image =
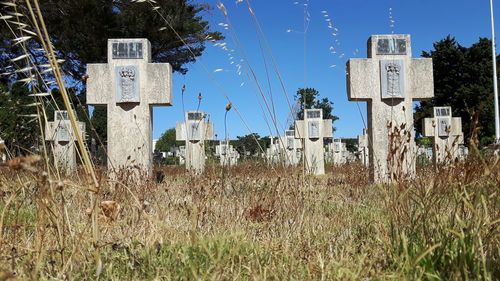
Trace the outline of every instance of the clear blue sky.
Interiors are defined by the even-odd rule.
[[[298,88],[306,86],[316,88],[322,97],[327,97],[334,102],[334,114],[341,118],[334,124],[337,129],[334,137],[355,137],[362,132],[363,124],[361,115],[355,102],[348,102],[346,93],[345,64],[348,58],[366,57],[366,43],[369,35],[395,33],[412,35],[413,56],[418,58],[423,50],[432,50],[432,43],[442,39],[449,34],[456,37],[462,45],[467,46],[478,41],[479,37],[490,37],[489,0],[417,0],[413,1],[391,0],[309,0],[310,23],[307,34],[307,69],[304,65],[303,29],[305,0],[250,0],[251,4],[273,53],[289,97],[293,101],[293,96]],[[250,133],[242,121],[246,122],[250,130],[263,136],[271,135],[259,103],[263,103],[255,81],[251,78],[248,64],[252,67],[262,90],[267,97],[272,90],[278,122],[284,127],[289,113],[289,108],[279,81],[273,68],[271,56],[263,44],[269,75],[269,84],[256,30],[245,1],[238,4],[236,0],[222,1],[227,10],[231,26],[226,30],[223,24],[227,23],[217,6],[217,0],[202,1],[213,6],[213,10],[202,15],[210,23],[212,29],[221,31],[226,37],[223,43],[230,52],[210,43],[202,57],[195,63],[188,65],[189,71],[186,75],[174,74],[173,107],[154,108],[154,138],[158,138],[166,129],[174,127],[176,122],[182,119],[181,86],[186,85],[184,100],[186,110],[196,110],[198,103],[198,93],[202,93],[203,97],[200,108],[209,114],[219,138],[224,137],[224,117],[227,95],[242,116],[241,119],[233,109],[228,113],[227,130],[230,138]],[[360,101],[359,106],[366,121],[366,104]],[[500,1],[496,2],[495,12],[500,12]],[[328,18],[337,30],[328,28]],[[390,10],[394,21],[394,27],[390,26]],[[236,66],[239,62],[242,66],[240,76]],[[337,53],[332,54],[331,45]],[[303,76],[306,68],[306,82]],[[269,118],[264,104],[264,110]]]

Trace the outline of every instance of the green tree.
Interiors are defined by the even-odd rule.
[[[265,151],[266,148],[270,146],[270,137],[265,137],[261,138],[258,133],[254,133],[243,136],[237,136],[237,140],[231,142],[234,146],[234,147],[243,158],[247,158],[249,156],[253,156],[258,154],[262,152],[260,147]]]
[[[15,83],[8,92],[5,81],[0,90],[0,137],[4,140],[7,147],[14,155],[25,155],[28,151],[32,151],[38,149],[41,142],[39,122],[36,116],[37,112],[36,107],[31,106],[34,102],[33,98],[28,96],[30,92],[28,88],[20,83]]]
[[[171,147],[179,146],[179,144],[176,140],[176,133],[175,128],[170,128],[163,133],[158,140],[157,144],[156,142],[155,150],[163,152],[169,152]]]
[[[300,88],[294,97],[296,101],[301,103],[301,107],[296,116],[298,120],[303,120],[304,116],[304,109],[322,109],[323,113],[323,119],[332,119],[332,124],[340,118],[334,115],[333,114],[333,103],[327,98],[320,98],[319,91],[313,88]],[[333,127],[334,132],[336,127]]]
[[[107,62],[107,38],[148,38],[151,43],[153,62],[169,62],[175,71],[185,74],[187,70],[186,65],[194,60],[204,52],[206,42],[213,40],[217,41],[223,38],[219,32],[212,32],[208,22],[203,19],[203,14],[212,8],[207,5],[194,3],[188,0],[156,0],[155,6],[161,8],[154,11],[149,3],[134,3],[130,0],[47,0],[40,3],[42,13],[58,57],[65,60],[61,67],[66,75],[65,80],[70,87],[75,87],[75,92],[80,98],[81,103],[85,105],[85,84],[81,81],[86,71],[86,64]],[[9,84],[26,77],[24,73],[16,73],[10,60],[25,53],[19,44],[15,45],[10,39],[15,38],[10,29],[17,30],[17,26],[8,26],[9,21],[2,21],[0,27],[0,73],[8,72],[12,73],[5,81]],[[106,117],[105,109],[96,108],[93,114],[98,114],[92,123],[100,139],[106,143]],[[26,44],[28,52],[37,65],[46,64],[45,53],[38,51],[41,47],[37,40],[29,40]],[[24,2],[17,1],[16,12],[29,15]],[[11,13],[12,7],[0,4],[0,12],[4,15]],[[18,60],[15,68],[23,68],[27,66],[25,60]],[[51,73],[43,74],[44,79],[51,80]],[[16,118],[7,118],[0,121],[5,123]],[[52,89],[39,89],[44,93]],[[175,32],[169,28],[168,24],[174,28]],[[90,131],[92,126],[86,126]],[[164,19],[169,20],[167,24]]]
[[[455,117],[462,117],[463,129],[466,139],[470,138],[473,118],[477,118],[479,125],[479,137],[482,144],[491,143],[494,139],[494,127],[493,83],[491,41],[485,38],[480,38],[478,42],[469,47],[461,46],[453,37],[449,36],[433,44],[434,49],[428,52],[423,52],[422,57],[433,58],[435,96],[432,100],[422,102],[416,107],[415,124],[418,133],[422,133],[423,118],[432,116],[433,106],[451,106]]]

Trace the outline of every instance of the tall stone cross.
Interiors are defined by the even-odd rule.
[[[135,167],[150,174],[152,170],[153,159],[152,152],[152,106],[171,106],[172,69],[169,63],[151,63],[151,46],[148,39],[108,39],[107,64],[87,64],[87,103],[94,105],[107,105],[107,139],[108,169],[119,169]]]
[[[212,123],[205,121],[206,113],[199,111],[189,111],[185,113],[185,122],[178,122],[176,125],[176,141],[185,141],[185,159],[186,169],[197,174],[202,174],[205,166],[205,140],[214,140],[214,132]]]
[[[219,156],[221,166],[235,166],[237,163],[240,156],[239,154],[229,142],[230,141],[220,141],[219,145],[216,146],[216,155]]]
[[[416,148],[414,140],[413,123],[413,101],[428,99],[434,97],[432,60],[427,58],[419,59],[412,59],[411,42],[409,35],[372,35],[368,41],[368,59],[350,59],[347,63],[347,93],[350,101],[368,101],[368,115],[369,157],[371,179],[377,182],[382,182],[401,177],[415,175],[415,160]]]
[[[460,145],[464,143],[462,128],[461,117],[452,117],[452,111],[451,107],[434,107],[433,114],[433,118],[424,118],[424,136],[429,137],[433,137],[433,161],[435,165],[442,163],[452,162],[460,158]]]
[[[323,119],[323,114],[322,109],[306,109],[304,113],[304,120],[295,120],[295,138],[303,139],[304,155],[306,170],[308,174],[319,175],[325,174],[324,161],[324,144],[323,142],[324,138],[332,138],[332,119]]]
[[[285,160],[285,165],[288,166],[295,166],[299,164],[301,158],[301,154],[302,144],[301,140],[295,138],[295,131],[293,130],[287,130],[286,129],[285,134],[284,138],[283,136],[281,141],[285,147]]]
[[[53,143],[52,148],[53,146],[54,163],[59,169],[68,174],[76,171],[77,165],[76,142],[76,138],[73,133],[67,111],[55,111],[54,116],[54,121],[50,122],[47,122],[45,129],[45,140]],[[77,122],[79,130],[82,134],[82,140],[85,136],[85,122]]]
[[[366,128],[363,128],[363,133],[362,135],[358,135],[358,151],[361,162],[365,167],[369,167],[369,143],[368,136]]]
[[[342,143],[342,139],[334,139],[333,142],[328,144],[328,150],[327,154],[329,159],[329,162],[334,164],[337,165],[346,164],[347,162],[347,148],[346,143]]]

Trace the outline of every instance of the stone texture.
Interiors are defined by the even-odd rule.
[[[346,143],[342,143],[341,139],[334,139],[333,142],[328,144],[327,149],[326,155],[327,157],[327,162],[335,165],[339,165],[346,164],[348,161],[349,153],[347,150]]]
[[[152,172],[152,110],[152,106],[170,106],[172,102],[171,98],[172,80],[172,67],[167,63],[151,63],[151,49],[150,42],[146,39],[108,39],[108,64],[88,64],[87,69],[88,78],[87,83],[87,103],[93,105],[107,105],[107,135],[108,169],[113,170],[136,167],[148,173]],[[141,57],[123,57],[119,58],[113,57],[113,46],[120,43],[141,44]]]
[[[308,174],[319,175],[325,174],[324,162],[324,138],[332,138],[333,133],[332,130],[332,119],[327,119],[323,120],[323,113],[321,109],[306,109],[304,113],[304,120],[295,120],[295,138],[299,139],[303,139],[304,155],[306,170]]]
[[[220,142],[216,147],[216,156],[218,156],[220,161],[220,165],[223,166],[233,166],[237,165],[240,155],[234,148],[233,146],[229,144],[229,141],[220,141]]]
[[[198,111],[189,111],[185,113],[185,122],[178,122],[176,126],[176,141],[185,141],[185,161],[186,169],[196,174],[202,174],[204,171],[206,154],[205,156],[205,140],[214,140],[214,132],[212,123],[204,121],[206,115],[204,112]]]
[[[385,182],[398,177],[413,176],[415,172],[415,162],[416,148],[414,140],[413,119],[413,109],[412,102],[427,99],[434,97],[432,60],[427,58],[421,59],[413,59],[411,53],[411,40],[409,35],[374,35],[368,39],[368,59],[350,59],[347,64],[347,93],[350,101],[368,101],[368,109],[369,163],[373,163],[370,167],[370,177],[376,182]],[[379,40],[407,42],[403,52],[378,52]],[[401,62],[403,68],[396,77],[393,70],[390,81],[381,81],[381,71],[390,71],[383,67],[387,61],[394,61]],[[390,83],[383,88],[395,90],[402,83],[399,89],[401,93],[392,97],[390,93],[382,92],[382,83]]]
[[[75,172],[77,168],[76,138],[73,132],[70,121],[67,116],[67,111],[55,111],[54,116],[54,121],[50,122],[47,122],[45,129],[45,140],[52,142],[52,146],[54,159],[54,163],[59,170],[67,174]],[[85,122],[78,122],[78,124],[82,139],[85,139]]]
[[[434,107],[433,114],[433,118],[424,118],[424,136],[433,138],[433,161],[435,165],[442,164],[448,164],[461,158],[463,151],[460,147],[464,142],[464,138],[462,130],[462,123],[460,117],[452,117],[452,111],[451,107]],[[446,112],[444,115],[438,112]]]
[[[358,148],[359,158],[361,162],[365,167],[369,167],[369,140],[367,132],[367,131],[364,127],[362,135],[358,135]]]

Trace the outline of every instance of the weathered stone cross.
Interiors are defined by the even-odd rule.
[[[421,59],[412,59],[411,42],[409,35],[374,35],[368,39],[368,59],[350,59],[347,64],[347,90],[349,101],[368,101],[368,125],[370,174],[373,181],[382,182],[402,176],[414,175],[416,151],[413,128],[413,101],[428,99],[434,97],[432,60],[427,58]]]
[[[433,118],[424,118],[424,136],[429,137],[433,137],[433,161],[436,166],[438,163],[451,162],[457,160],[460,156],[460,146],[463,142],[462,122],[460,117],[452,117],[452,111],[451,107],[434,107],[433,114]]]
[[[87,83],[87,103],[94,105],[107,105],[107,135],[108,169],[118,169],[136,167],[148,173],[152,173],[152,107],[162,105],[171,106],[172,69],[169,63],[151,63],[151,46],[148,39],[109,39],[107,52],[108,64],[88,64],[87,69],[88,78]]]
[[[176,141],[185,141],[185,159],[186,169],[195,173],[195,174],[199,174],[203,173],[205,165],[205,140],[214,140],[214,132],[212,122],[205,122],[206,113],[199,111],[188,111],[185,115],[185,122],[179,123],[176,124]]]
[[[304,113],[304,120],[295,120],[295,138],[304,140],[304,152],[306,169],[308,174],[319,175],[325,174],[324,161],[324,147],[323,138],[332,138],[332,119],[323,119],[323,113],[322,109],[306,109]]]
[[[364,127],[363,129],[363,133],[362,135],[358,135],[358,151],[360,158],[361,162],[365,167],[369,167],[369,147],[368,143],[369,143],[367,131]]]
[[[55,111],[54,116],[54,122],[47,122],[45,129],[45,140],[50,141],[53,143],[54,164],[65,173],[71,173],[76,171],[77,166],[76,162],[77,158],[76,151],[76,139],[71,128],[71,123],[68,117],[68,111]],[[85,136],[85,122],[77,122],[79,130],[82,134],[82,140]]]

